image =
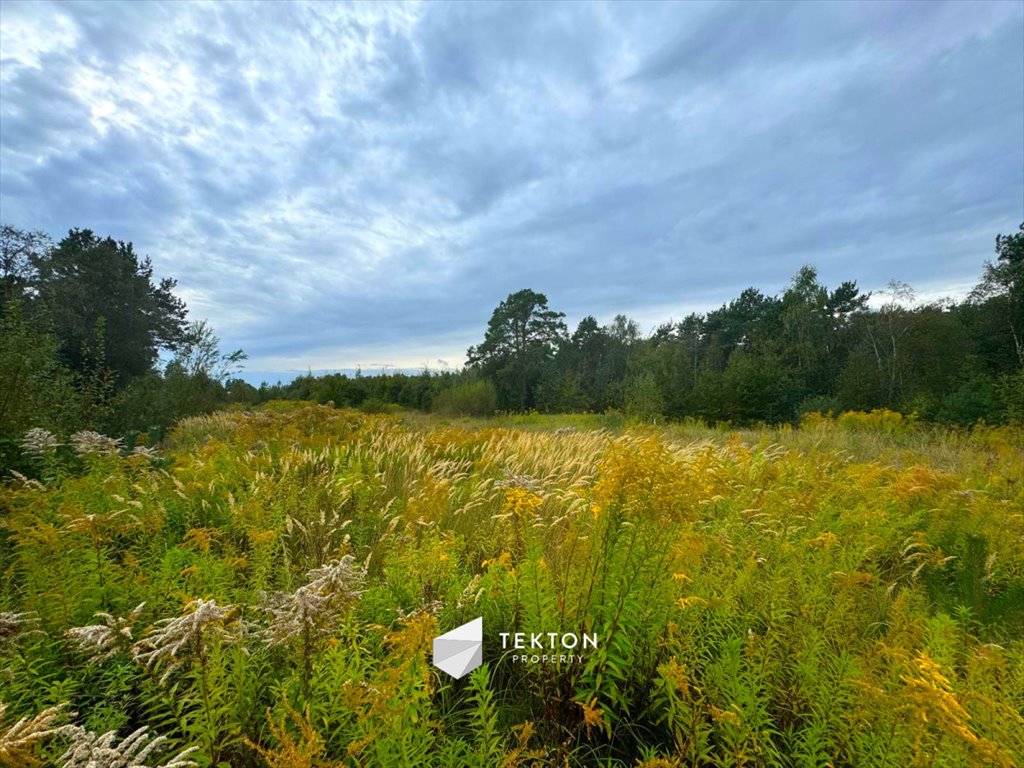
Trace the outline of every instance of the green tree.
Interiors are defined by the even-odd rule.
[[[52,320],[53,331],[60,340],[62,357],[73,370],[82,371],[88,365],[83,351],[103,318],[103,358],[120,386],[152,370],[161,349],[177,349],[186,339],[186,306],[173,292],[176,282],[168,277],[154,284],[152,263],[149,258],[139,259],[131,243],[99,238],[90,230],[73,229],[56,247],[33,257],[35,301],[42,305]]]
[[[605,363],[609,354],[610,338],[598,324],[594,317],[588,315],[580,321],[559,361],[561,369],[575,373],[576,379],[579,389],[580,410],[598,409],[602,410],[607,407],[607,369]]]
[[[580,375],[574,368],[563,368],[559,365],[550,364],[537,386],[535,394],[536,407],[541,411],[555,413],[575,413],[588,411],[589,399],[582,388]]]
[[[768,343],[760,346],[769,348],[792,372],[793,385],[801,396],[821,396],[829,392],[837,376],[844,356],[842,347],[850,341],[846,331],[852,314],[865,309],[869,295],[859,293],[855,282],[846,281],[833,291],[829,291],[818,279],[817,270],[806,264],[796,274],[782,296],[779,308],[778,327],[770,333]]]
[[[996,382],[996,390],[1005,420],[1014,424],[1024,425],[1024,367],[1020,367],[1015,373],[1005,374],[998,378]]]
[[[4,311],[4,307],[9,301],[24,299],[34,273],[33,263],[52,249],[52,242],[47,234],[41,231],[23,230],[5,223],[0,228],[0,316]]]
[[[485,376],[493,381],[498,390],[500,404],[507,409],[520,410],[534,406],[534,391],[544,363],[551,359],[566,335],[566,327],[562,319],[565,314],[549,310],[546,295],[527,289],[523,289],[508,296],[493,312],[482,343],[469,349],[467,353],[468,363],[480,369]]]
[[[13,301],[0,317],[0,479],[6,479],[7,469],[16,466],[20,454],[19,443],[25,432],[34,427],[42,427],[58,433],[81,427],[80,400],[74,386],[74,376],[61,362],[58,354],[59,342],[53,335],[26,322],[20,304]]]
[[[149,430],[154,427],[166,428],[181,418],[215,410],[230,400],[253,400],[256,390],[239,380],[232,381],[231,377],[238,373],[247,355],[240,349],[227,354],[220,351],[220,341],[207,322],[200,321],[190,324],[174,358],[166,365],[162,374],[156,370],[134,379],[117,394],[110,423],[116,431]],[[229,386],[238,397],[232,397]]]
[[[614,326],[601,327],[593,316],[587,316],[582,319],[569,339],[560,343],[555,359],[545,366],[543,379],[538,385],[536,400],[539,409],[549,411],[602,411],[613,405],[621,405],[621,383],[628,354],[622,338],[631,338],[634,343],[637,332],[635,324],[623,317],[617,318]]]
[[[704,325],[704,330],[711,335],[710,344],[721,351],[720,359],[723,369],[729,355],[736,348],[755,345],[772,336],[778,329],[778,319],[781,303],[778,298],[767,296],[757,289],[752,287],[744,290],[738,298],[707,314]]]
[[[698,313],[691,313],[680,322],[676,330],[677,337],[684,346],[685,352],[686,366],[690,369],[691,381],[695,382],[698,375],[703,346],[707,336],[704,316]]]
[[[222,353],[220,349],[220,340],[206,320],[190,323],[171,365],[177,366],[186,374],[192,376],[203,376],[222,384],[241,371],[243,361],[248,357],[241,348],[229,353]]]
[[[1010,235],[996,235],[996,248],[997,258],[995,262],[986,262],[981,281],[971,295],[971,301],[986,303],[998,319],[996,332],[1001,335],[1008,335],[1011,341],[1016,366],[1024,366],[1024,222],[1018,232]]]
[[[729,420],[744,423],[759,421],[777,423],[793,418],[801,389],[791,378],[791,370],[773,355],[757,355],[742,349],[733,354],[723,375],[724,407]]]
[[[660,415],[669,418],[681,418],[688,415],[688,401],[693,388],[694,378],[689,362],[688,350],[679,336],[678,326],[671,323],[665,323],[657,328],[636,353],[630,357],[627,383],[625,387],[626,411],[630,410],[629,402],[636,397],[636,379],[643,374],[650,374],[656,383],[660,398]]]
[[[625,383],[624,391],[625,409],[627,414],[643,421],[656,423],[663,414],[664,410],[664,402],[656,378],[651,371],[643,371],[632,376]]]
[[[481,380],[461,384],[440,392],[433,400],[431,412],[443,415],[452,416],[465,416],[484,417],[493,415],[497,406],[497,399],[494,387],[490,381]]]
[[[882,294],[887,300],[872,317],[873,321],[866,324],[866,328],[882,388],[885,406],[894,407],[901,401],[906,393],[905,384],[906,356],[904,350],[904,340],[913,327],[916,319],[915,313],[906,305],[912,304],[916,297],[912,288],[904,282],[892,280]]]

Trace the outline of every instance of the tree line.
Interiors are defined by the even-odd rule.
[[[190,321],[184,301],[175,294],[176,281],[171,278],[155,279],[151,259],[138,256],[131,243],[100,237],[89,229],[73,229],[56,244],[45,233],[4,225],[0,227],[0,469],[19,466],[19,442],[28,429],[39,427],[64,435],[84,429],[118,435],[146,432],[155,440],[178,418],[219,408],[230,399],[233,379],[246,355],[240,350],[223,354],[213,329],[204,321]]]
[[[814,267],[803,266],[779,295],[768,295],[753,286],[711,312],[689,314],[680,321],[664,323],[645,335],[636,322],[620,314],[606,326],[586,315],[570,334],[563,313],[551,309],[544,294],[526,288],[511,294],[494,309],[481,342],[467,350],[467,366],[457,371],[410,374],[300,376],[288,385],[263,386],[248,395],[253,403],[273,399],[300,399],[375,410],[399,407],[476,416],[533,410],[552,413],[618,411],[646,421],[691,419],[738,424],[796,422],[804,413],[883,409],[917,414],[920,419],[957,425],[1024,421],[1024,223],[1016,233],[996,236],[995,259],[984,263],[978,284],[965,299],[917,303],[911,286],[894,281],[872,299],[851,279],[831,288],[822,283]]]
[[[274,399],[302,399],[377,412],[399,407],[452,414],[487,415],[497,411],[590,412],[619,411],[644,420],[696,418],[737,424],[794,421],[806,412],[890,408],[936,421],[959,424],[1024,420],[1024,223],[1016,233],[996,236],[995,260],[985,262],[977,287],[963,300],[915,304],[910,286],[892,282],[873,304],[853,280],[825,287],[813,266],[802,267],[778,296],[751,287],[712,312],[691,314],[644,334],[636,322],[620,314],[606,326],[587,315],[570,334],[563,314],[550,308],[545,294],[526,289],[512,293],[494,309],[481,342],[467,350],[467,365],[459,370],[365,375],[302,375],[290,382],[252,386],[237,376],[246,357],[242,350],[224,353],[207,322],[190,320],[173,278],[156,279],[150,259],[138,256],[131,244],[76,228],[55,244],[45,233],[0,226],[0,462],[10,464],[20,437],[33,426],[64,433],[87,428],[113,434],[160,434],[178,419],[235,403],[254,405]]]
[[[1024,223],[1015,234],[996,236],[996,259],[986,262],[976,288],[960,303],[948,299],[916,305],[911,287],[894,281],[869,305],[870,296],[849,280],[829,289],[810,265],[801,268],[780,295],[767,295],[753,286],[712,312],[689,314],[680,321],[666,323],[644,336],[635,322],[621,315],[604,327],[587,315],[570,335],[562,313],[549,309],[546,295],[525,289],[512,294],[495,309],[481,343],[468,350],[469,368],[493,385],[499,409],[514,410],[534,409],[551,412],[621,410],[644,419],[682,419],[688,417],[739,424],[792,422],[805,413],[886,408],[941,422],[960,424],[1024,420]]]

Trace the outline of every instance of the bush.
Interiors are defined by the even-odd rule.
[[[1005,421],[1012,424],[1024,424],[1024,367],[1020,367],[1015,373],[1005,374],[998,379],[996,387],[997,394],[1003,413]]]
[[[115,396],[112,406],[112,413],[103,425],[114,434],[124,434],[132,430],[144,430],[155,424],[169,428],[180,419],[211,412],[222,406],[226,400],[224,386],[202,373],[190,374],[177,367],[169,366],[166,374],[152,373],[135,379]]]
[[[641,421],[650,422],[655,422],[664,414],[664,401],[656,380],[653,374],[649,372],[644,372],[627,380],[625,388],[625,410],[628,415]]]
[[[991,417],[999,411],[996,392],[991,380],[983,376],[979,376],[970,380],[954,392],[943,398],[937,416],[939,421],[966,426]]]
[[[857,411],[846,411],[839,415],[836,421],[841,428],[853,431],[877,432],[888,434],[895,434],[911,432],[917,422],[916,414],[905,415],[895,411],[882,408],[874,409],[869,412]]]
[[[368,398],[359,406],[359,410],[367,414],[390,414],[395,413],[401,408],[396,404],[392,403],[388,403],[378,398]]]
[[[5,307],[5,313],[0,318],[0,476],[6,477],[8,469],[23,469],[19,446],[24,433],[34,426],[55,430],[72,430],[86,426],[82,396],[75,390],[73,374],[60,361],[58,340],[51,333],[35,328],[24,318],[19,304],[10,301]]]
[[[488,381],[479,381],[457,386],[441,392],[433,399],[432,412],[443,415],[456,416],[472,416],[481,417],[493,415],[497,408],[497,394],[493,385]]]
[[[816,413],[829,416],[837,414],[841,411],[839,401],[836,397],[829,395],[814,395],[806,398],[801,402],[797,409],[798,416],[802,418],[812,413]]]

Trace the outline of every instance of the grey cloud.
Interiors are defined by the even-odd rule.
[[[66,56],[46,56],[40,67],[27,67],[16,70],[12,76],[3,80],[3,98],[0,104],[0,124],[3,134],[3,147],[5,151],[34,156],[41,144],[61,144],[69,134],[80,131],[89,118],[89,109],[77,96],[63,77],[54,77],[54,72],[65,73],[71,65]]]
[[[38,36],[36,61],[5,37],[0,100],[0,203],[5,221],[60,232],[82,225],[130,240],[190,293],[230,347],[245,346],[255,371],[267,360],[336,357],[340,369],[376,345],[416,358],[423,347],[481,332],[492,307],[509,292],[528,286],[547,293],[556,309],[607,318],[626,307],[690,306],[728,299],[748,285],[777,290],[802,263],[816,263],[827,280],[857,279],[868,289],[895,277],[919,283],[962,284],[976,278],[996,231],[1013,229],[1024,216],[1024,12],[1010,3],[885,4],[469,4],[379,5],[221,4],[75,4],[9,6]],[[71,19],[78,38],[72,47],[45,50],[46,34],[58,14]]]

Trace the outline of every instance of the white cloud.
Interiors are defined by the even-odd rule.
[[[195,315],[208,318],[229,347],[245,346],[253,370],[344,368],[378,357],[401,367],[440,357],[459,363],[503,295],[526,286],[543,292],[572,319],[628,312],[646,327],[727,301],[750,284],[776,291],[802,263],[815,263],[826,281],[855,279],[868,288],[898,277],[929,291],[972,284],[997,232],[1014,229],[1024,215],[1024,61],[1020,45],[1024,15],[1019,4],[821,6],[797,3],[786,13],[757,6],[568,4],[534,8],[517,4],[4,4],[0,35],[0,206],[5,221],[60,233],[79,225],[134,242],[162,273],[176,276]]]

